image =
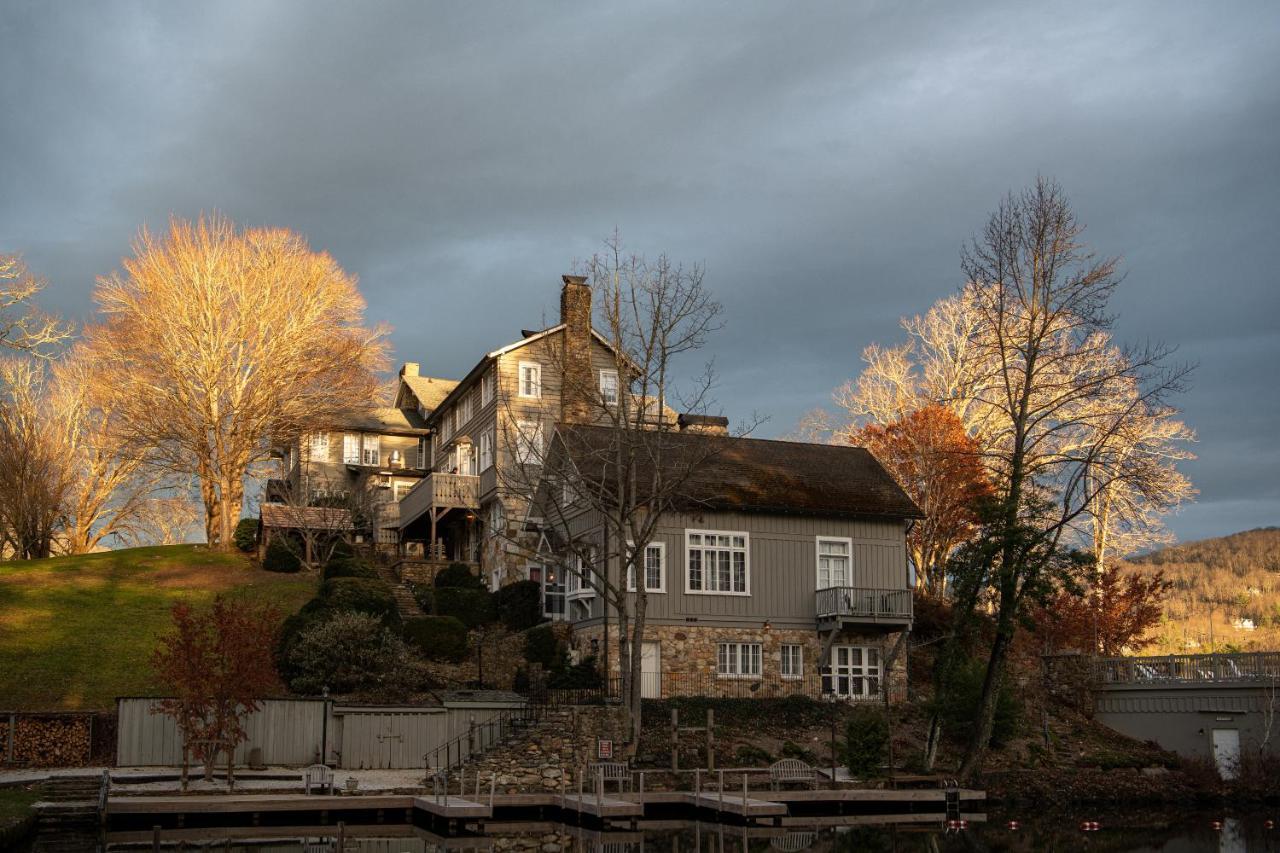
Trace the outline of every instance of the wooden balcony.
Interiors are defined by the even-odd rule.
[[[475,510],[479,508],[479,476],[441,473],[435,472],[420,480],[414,487],[399,503],[399,519],[398,526],[402,529],[419,518],[430,513],[435,521],[450,509],[466,509]]]
[[[912,592],[907,589],[894,590],[850,587],[841,587],[818,589],[815,594],[815,608],[819,631],[832,630],[847,626],[863,626],[906,627],[912,622]]]

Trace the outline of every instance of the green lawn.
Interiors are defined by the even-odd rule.
[[[151,694],[157,690],[148,663],[157,638],[169,628],[169,610],[175,601],[207,602],[220,592],[258,602],[271,601],[287,614],[295,611],[314,594],[315,580],[313,576],[276,574],[260,571],[241,555],[213,553],[202,546],[171,546],[132,549],[35,561],[0,563],[0,710],[110,709],[116,696]]]
[[[39,792],[33,788],[17,788],[0,788],[0,843],[3,843],[4,833],[9,828],[25,821],[32,812],[31,805],[40,799]]]

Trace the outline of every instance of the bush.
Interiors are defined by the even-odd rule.
[[[446,587],[433,590],[434,608],[431,612],[438,615],[447,615],[455,617],[470,629],[494,622],[496,618],[492,594],[484,589],[467,589]]]
[[[525,659],[530,663],[538,663],[548,670],[556,666],[564,656],[563,644],[557,639],[550,625],[543,625],[531,629],[525,632]]]
[[[410,687],[415,674],[405,643],[373,615],[354,612],[336,612],[304,629],[296,638],[287,652],[286,667],[290,673],[290,688],[298,693],[317,694],[326,690],[339,694],[365,690],[399,693]]]
[[[773,756],[767,751],[753,744],[746,744],[739,747],[734,754],[734,760],[739,767],[752,767],[767,766],[773,763]]]
[[[262,568],[267,571],[281,573],[297,573],[301,568],[301,562],[295,552],[281,536],[276,536],[270,540],[262,560]]]
[[[321,585],[319,609],[331,611],[351,611],[375,616],[388,625],[396,625],[399,619],[395,598],[389,585],[380,579],[353,577],[343,577],[327,580]]]
[[[983,683],[985,679],[986,660],[974,659],[957,668],[949,680],[948,686],[934,704],[943,722],[944,731],[959,732],[968,730],[976,724]],[[1021,720],[1021,708],[1009,682],[1006,678],[997,696],[991,743],[994,748],[999,748],[1017,733]]]
[[[402,635],[405,640],[429,659],[459,662],[466,658],[468,633],[466,626],[458,619],[452,616],[422,616],[405,619],[402,629]]]
[[[543,608],[541,587],[538,581],[524,580],[501,587],[494,594],[494,604],[498,618],[507,629],[514,632],[523,631],[533,627],[543,621]]]
[[[602,686],[602,681],[595,656],[586,656],[578,664],[568,665],[567,655],[561,649],[557,649],[557,654],[550,668],[552,673],[548,681],[548,687],[556,689],[594,689]]]
[[[322,575],[325,580],[336,578],[367,578],[378,579],[379,575],[374,567],[363,561],[353,557],[331,557],[324,567]]]
[[[845,727],[845,740],[840,746],[843,760],[852,777],[863,779],[879,775],[886,755],[889,737],[888,723],[883,711],[879,706],[853,706]]]
[[[237,524],[233,534],[233,543],[238,550],[247,553],[251,553],[256,549],[258,532],[258,520],[251,518],[242,518]]]
[[[787,739],[782,745],[780,749],[780,755],[784,758],[796,759],[804,762],[812,766],[816,766],[818,762],[818,757],[814,752],[795,743]]]
[[[446,587],[472,589],[484,589],[484,583],[478,576],[474,574],[469,566],[463,563],[451,563],[437,574],[434,579],[434,586],[438,588]]]

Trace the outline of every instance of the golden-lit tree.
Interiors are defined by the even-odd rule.
[[[34,299],[45,286],[45,281],[30,274],[20,256],[0,253],[0,350],[6,349],[19,351],[46,358],[69,337],[69,329],[56,318],[42,312],[34,305]]]
[[[12,357],[0,361],[0,553],[7,552],[20,559],[36,559],[50,556],[60,527],[65,499],[72,485],[72,471],[65,445],[46,408],[46,371],[42,362],[26,358]]]
[[[232,548],[232,535],[242,509],[245,474],[268,458],[271,442],[325,427],[342,413],[374,399],[377,373],[386,363],[386,329],[364,327],[364,302],[353,279],[328,254],[311,250],[303,237],[283,229],[253,228],[238,230],[229,220],[215,215],[193,222],[175,219],[163,237],[142,230],[121,272],[99,279],[95,294],[102,319],[85,330],[86,351],[99,362],[106,387],[112,389],[123,440],[169,474],[196,477],[205,511],[204,525],[210,546],[224,550]]]
[[[908,554],[916,570],[916,588],[922,592],[940,598],[946,590],[946,560],[955,548],[975,535],[978,529],[978,505],[992,494],[986,478],[979,445],[966,432],[960,418],[950,409],[934,402],[883,425],[869,424],[852,435],[851,441],[870,450],[923,512],[924,518],[915,523],[907,535]]]

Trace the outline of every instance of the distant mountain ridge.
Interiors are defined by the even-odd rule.
[[[1264,527],[1218,537],[1178,544],[1125,560],[1132,569],[1145,573],[1161,570],[1174,585],[1165,608],[1165,622],[1158,631],[1160,641],[1146,653],[1239,649],[1280,650],[1280,527]]]

